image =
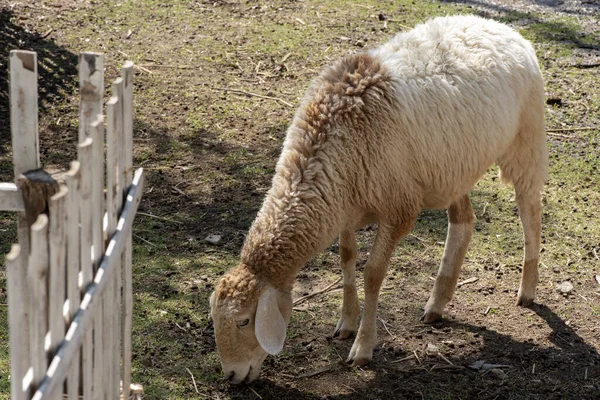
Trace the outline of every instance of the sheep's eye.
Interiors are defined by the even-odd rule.
[[[248,325],[249,321],[249,319],[243,319],[245,320],[237,321],[237,326],[239,327],[243,327]]]

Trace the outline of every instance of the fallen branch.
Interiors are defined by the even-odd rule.
[[[392,338],[396,338],[396,335],[392,334],[388,328],[386,323],[383,319],[379,318],[378,319],[382,324],[387,332]]]
[[[600,63],[594,63],[590,64],[577,64],[571,65],[571,67],[583,69],[586,69],[600,67]]]
[[[186,368],[187,371],[190,375],[192,379],[193,384],[196,392],[196,393],[200,394],[199,393],[196,383],[195,379],[192,373],[189,369],[190,368]]]
[[[138,215],[146,216],[148,217],[157,219],[162,220],[168,222],[179,224],[182,224],[182,222],[177,221],[154,215],[142,212],[137,212]]]
[[[575,128],[570,128],[554,129],[550,129],[546,131],[547,133],[562,132],[582,131],[595,130],[596,130],[600,129],[600,128],[596,127],[577,127]]]
[[[146,243],[147,244],[152,246],[156,248],[158,248],[160,247],[143,238],[135,234],[133,234],[134,237]]]
[[[262,396],[259,395],[252,387],[248,386],[251,391],[260,399],[262,400]]]
[[[293,304],[295,306],[310,298],[324,293],[328,291],[338,289],[333,287],[338,284],[341,281],[342,277],[340,277],[340,278],[325,288],[319,291],[311,293],[296,300]]]
[[[476,277],[472,277],[458,283],[457,286],[458,287],[460,287],[466,284],[468,284],[476,282],[479,279]]]
[[[404,358],[392,361],[391,363],[397,363],[412,359],[413,358],[415,358],[415,355],[413,354],[410,355],[405,357]]]
[[[303,378],[312,377],[326,372],[332,369],[333,368],[335,364],[332,364],[325,366],[312,371],[306,372],[298,375],[297,378]]]
[[[239,89],[225,88],[221,88],[217,87],[213,90],[228,91],[234,93],[238,93],[243,94],[254,97],[273,100],[278,101],[290,107],[294,106],[290,103],[280,98],[271,96],[267,96],[254,93]]]

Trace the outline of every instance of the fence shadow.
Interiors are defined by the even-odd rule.
[[[49,107],[63,99],[72,92],[77,74],[77,55],[58,45],[53,40],[48,40],[38,33],[28,31],[25,27],[18,25],[14,22],[14,14],[6,8],[0,8],[0,121],[8,122],[10,118],[9,95],[9,52],[16,49],[36,51],[38,55],[38,89],[39,103],[42,109]],[[9,154],[11,139],[10,127],[8,123],[1,123],[0,128],[0,181],[13,181],[12,160]]]
[[[600,356],[594,347],[589,345],[560,317],[545,305],[534,304],[531,308],[551,329],[550,338],[555,347],[541,347],[530,341],[522,342],[497,331],[458,321],[444,321],[442,328],[450,328],[456,331],[462,330],[482,338],[483,342],[476,353],[463,357],[447,357],[456,368],[434,368],[438,362],[429,357],[421,360],[421,364],[408,367],[388,362],[378,361],[377,352],[372,364],[363,369],[372,373],[367,384],[359,390],[354,390],[350,393],[328,396],[330,400],[393,398],[404,399],[420,398],[537,399],[594,399],[600,388]],[[287,398],[302,399],[320,399],[324,398],[292,387],[282,386],[265,379],[260,379],[253,384],[253,389],[265,399]],[[496,377],[489,371],[476,371],[468,367],[478,360],[485,360],[490,363],[508,365],[503,378]],[[240,399],[253,398],[246,386],[226,388],[226,392],[233,398]],[[351,369],[341,362],[329,374],[341,374]],[[325,376],[306,379],[326,380],[332,378]],[[382,392],[381,388],[394,388],[393,392]]]
[[[488,2],[481,0],[442,0],[442,2],[466,5],[474,8],[473,12],[483,17],[495,19],[505,23],[521,23],[525,26],[530,26],[530,31],[537,41],[554,42],[558,44],[571,45],[581,49],[596,50],[600,50],[600,46],[597,41],[590,38],[586,39],[584,34],[573,25],[561,20],[545,18],[545,15],[539,16],[529,12],[525,12],[507,5],[502,5],[492,2]],[[599,4],[588,7],[577,6],[577,8],[560,11],[566,14],[570,14],[576,16],[593,15],[600,12],[600,2]],[[564,2],[551,0],[530,0],[529,3],[543,5],[554,11]],[[595,32],[597,37],[598,31]],[[553,11],[550,15],[554,15]]]

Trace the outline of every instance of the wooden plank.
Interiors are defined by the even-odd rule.
[[[38,129],[38,103],[37,80],[37,56],[35,52],[19,50],[11,50],[10,55],[10,103],[12,144],[13,154],[14,176],[16,177],[23,173],[40,167]]]
[[[103,96],[104,84],[104,58],[101,53],[85,52],[80,54],[79,59],[80,96],[79,121],[79,142],[83,142],[88,137],[92,137],[92,123],[97,120],[98,115],[102,115]]]
[[[124,123],[123,118],[123,107],[124,99],[123,95],[124,89],[124,79],[120,77],[114,80],[112,87],[112,95],[118,98],[118,103],[114,110],[114,126],[116,129],[114,133],[116,141],[116,161],[115,168],[117,169],[116,176],[116,193],[113,194],[116,196],[116,204],[117,214],[115,217],[115,224],[118,219],[118,215],[122,207],[124,194],[125,170],[124,164],[125,152]]]
[[[126,61],[122,68],[123,90],[123,134],[125,142],[124,151],[125,156],[123,161],[125,165],[125,187],[127,188],[131,183],[133,177],[132,158],[133,136],[133,77],[134,79],[133,65],[134,65],[132,61]]]
[[[115,267],[120,261],[120,255],[126,242],[124,238],[131,232],[133,220],[143,194],[144,178],[144,171],[140,168],[135,172],[133,182],[120,218],[118,224],[118,228],[108,245],[97,274],[94,281],[88,288],[73,322],[66,333],[65,341],[58,351],[51,364],[46,377],[32,399],[37,400],[47,399],[48,394],[63,380],[68,370],[68,366],[77,350],[83,341],[86,333],[90,328],[93,321],[94,315],[98,308],[100,303],[94,300],[97,296],[101,296],[106,287],[108,281],[113,273],[118,273]]]
[[[69,301],[69,326],[73,319],[79,307],[81,295],[81,290],[79,286],[79,277],[81,256],[79,243],[80,239],[79,224],[79,207],[80,163],[77,161],[73,161],[71,167],[65,177],[65,182],[68,188],[68,209],[69,211],[67,223],[68,224],[67,231],[68,244],[67,251],[67,294]],[[70,365],[67,380],[68,400],[79,400],[80,364],[81,352],[77,351]]]
[[[22,212],[25,210],[21,193],[17,186],[13,183],[0,183],[0,211]]]
[[[118,190],[119,169],[118,168],[119,162],[118,158],[119,154],[118,149],[118,133],[119,129],[117,117],[118,110],[120,105],[118,96],[112,96],[107,103],[107,131],[106,135],[107,151],[107,159],[106,163],[107,167],[107,197],[106,195],[108,221],[107,228],[107,236],[110,238],[115,230],[118,214],[118,210],[116,201]]]
[[[48,330],[48,314],[47,304],[48,292],[47,288],[49,263],[48,250],[48,217],[44,214],[40,214],[37,220],[31,227],[31,253],[29,257],[29,296],[31,300],[30,305],[30,361],[33,373],[32,380],[33,387],[37,387],[41,382],[44,377],[47,366],[47,359],[45,347],[45,341]]]
[[[29,398],[29,391],[23,389],[23,378],[28,365],[24,345],[26,341],[24,339],[25,333],[24,320],[23,315],[28,314],[29,311],[23,308],[23,298],[28,293],[27,286],[27,282],[22,280],[21,270],[26,269],[25,257],[20,251],[19,245],[13,245],[10,252],[6,257],[6,268],[9,323],[10,352],[11,368],[11,400],[24,400]]]
[[[109,176],[114,177],[114,181],[107,183],[107,188],[110,188],[107,194],[107,203],[111,205],[108,215],[108,235],[113,235],[123,203],[124,173],[124,161],[123,114],[123,99],[124,81],[120,76],[112,83],[112,96],[118,100],[113,106],[107,105],[107,172]],[[118,316],[120,299],[114,296],[118,283],[115,277],[121,275],[121,267],[120,262],[115,268],[119,271],[112,280],[110,286],[109,295],[104,296],[105,317],[110,321],[105,332],[107,340],[106,354],[108,355],[107,366],[108,377],[106,379],[109,397],[114,396],[114,390],[117,385],[120,361],[117,344],[119,337],[114,329],[118,327],[118,321],[113,317]]]
[[[49,355],[53,357],[64,337],[66,321],[64,317],[64,308],[66,288],[66,284],[65,280],[66,274],[67,226],[67,198],[68,190],[66,185],[61,185],[58,193],[51,197],[49,201],[49,254],[50,260],[49,283],[50,290],[48,299],[49,315],[50,340]],[[62,400],[62,386],[51,397],[58,400]]]
[[[91,208],[92,152],[93,141],[92,138],[86,138],[83,142],[78,145],[78,158],[80,165],[80,205],[79,209],[80,223],[80,255],[81,287],[84,291],[93,281],[92,244],[92,212]],[[95,366],[93,351],[93,343],[92,329],[86,333],[82,351],[82,357],[84,400],[91,400],[93,397],[93,392],[96,386],[92,384],[92,378],[96,382],[92,374]],[[101,320],[94,323],[101,325]]]
[[[37,56],[35,52],[19,50],[11,50],[10,55],[10,113],[14,174],[15,178],[27,171],[40,168],[38,127],[38,103],[37,80]],[[20,213],[18,219],[18,231],[19,243],[23,254],[29,254],[29,230],[24,214]]]
[[[128,399],[130,395],[131,373],[132,342],[131,338],[132,330],[133,296],[132,287],[132,236],[131,233],[127,236],[127,242],[123,251],[122,262],[123,275],[122,280],[122,337],[122,393],[124,398]],[[124,162],[125,164],[125,187],[127,191],[131,184],[133,176],[133,161],[132,157],[133,137],[133,62],[127,60],[122,69],[122,76],[124,84],[123,97],[123,118],[124,122],[125,152]]]
[[[10,54],[10,120],[13,156],[14,178],[18,177],[22,173],[40,167],[38,129],[38,103],[37,80],[37,56],[35,52],[12,50]],[[27,259],[30,251],[29,226],[24,212],[18,212],[18,239],[22,256]],[[30,328],[29,314],[31,307],[31,300],[29,296],[23,296],[23,308],[28,311],[23,316],[22,324],[25,328],[22,336],[24,349],[23,356],[26,361],[30,359]],[[27,268],[21,268],[20,273],[22,282],[28,282],[28,275]]]
[[[91,181],[92,185],[92,239],[93,249],[94,271],[96,271],[105,248],[104,244],[106,239],[104,236],[103,224],[104,210],[104,131],[103,117],[99,114],[95,121],[91,123],[92,151],[92,177]]]

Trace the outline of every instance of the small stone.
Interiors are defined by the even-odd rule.
[[[506,374],[504,371],[498,368],[493,368],[495,369],[491,369],[490,373],[497,378],[501,379],[505,379],[507,375]]]
[[[213,234],[214,235],[210,235],[205,238],[205,241],[213,245],[217,245],[221,240],[222,236]]]
[[[567,294],[571,292],[573,290],[573,286],[569,281],[565,281],[557,285],[557,290],[563,294]]]
[[[437,355],[439,352],[439,347],[430,343],[428,343],[426,351],[428,355]]]

